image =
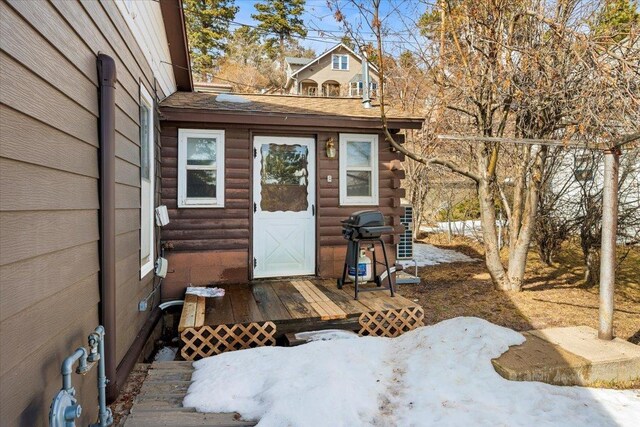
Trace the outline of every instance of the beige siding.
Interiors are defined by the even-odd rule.
[[[99,277],[98,114],[96,58],[98,51],[112,56],[116,62],[118,82],[116,90],[116,135],[117,349],[118,363],[128,350],[148,315],[137,311],[137,301],[151,290],[151,275],[139,281],[139,226],[140,220],[139,149],[139,83],[161,99],[168,94],[161,90],[156,93],[153,70],[116,4],[111,1],[79,2],[75,0],[30,1],[0,0],[0,138],[0,425],[46,426],[49,403],[60,386],[59,364],[79,345],[86,345],[86,337],[99,322]],[[95,421],[97,393],[94,370],[88,377],[72,377],[84,410],[80,426]],[[159,174],[159,144],[156,148],[156,169]]]
[[[318,61],[308,64],[305,69],[294,77],[298,83],[305,81],[312,81],[316,83],[318,87],[318,94],[321,93],[322,84],[328,81],[334,81],[339,83],[341,88],[341,96],[349,96],[349,81],[356,75],[362,73],[362,62],[356,57],[340,46],[333,52],[325,56]],[[332,70],[332,58],[333,54],[345,54],[349,56],[349,70]],[[370,76],[372,81],[377,82],[378,79],[370,68]],[[291,93],[296,93],[296,82],[291,88]]]

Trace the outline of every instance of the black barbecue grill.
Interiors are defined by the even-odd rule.
[[[341,221],[343,237],[348,241],[344,267],[342,277],[337,284],[340,290],[346,282],[347,278],[347,271],[350,267],[355,270],[354,279],[355,295],[355,299],[358,300],[358,293],[364,291],[372,291],[389,290],[392,296],[394,296],[394,289],[385,246],[382,236],[394,232],[394,227],[384,225],[384,216],[380,211],[366,210],[353,213],[348,219]],[[364,289],[359,289],[358,276],[358,260],[362,243],[371,246],[373,255],[372,266],[372,275],[376,284],[376,288]],[[375,245],[376,243],[380,244],[383,254],[384,262],[378,262],[376,258]],[[383,274],[379,276],[376,274],[377,264],[383,265],[385,270]],[[385,277],[387,279],[388,287],[381,287]]]

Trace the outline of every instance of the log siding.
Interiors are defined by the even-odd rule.
[[[339,160],[326,158],[325,142],[331,137],[338,141],[339,133],[367,133],[360,129],[289,128],[280,126],[246,125],[222,123],[218,125],[212,123],[163,121],[161,130],[162,196],[161,203],[168,206],[170,223],[162,229],[162,243],[168,250],[166,254],[170,261],[170,272],[164,284],[163,299],[177,298],[182,295],[187,284],[244,283],[252,277],[252,190],[253,136],[264,135],[313,137],[316,141],[316,271],[320,277],[335,277],[341,273],[345,247],[340,221],[356,210],[371,208],[382,210],[389,224],[396,226],[396,234],[401,231],[399,219],[401,212],[400,201],[405,191],[399,186],[405,172],[398,168],[404,156],[393,151],[381,132],[379,136],[379,206],[339,206]],[[225,208],[177,208],[178,131],[180,129],[217,129],[225,131]],[[397,235],[387,237],[388,244],[397,243]],[[327,175],[332,175],[332,183],[327,182]]]

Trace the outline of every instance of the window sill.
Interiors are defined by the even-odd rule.
[[[224,208],[224,204],[186,204],[182,203],[184,204],[179,204],[178,207],[179,209],[192,208]]]
[[[342,207],[359,206],[373,206],[378,207],[379,203],[380,202],[376,199],[371,199],[367,200],[345,200],[340,202],[340,206]]]

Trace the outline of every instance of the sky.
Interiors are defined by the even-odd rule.
[[[327,5],[327,0],[306,0],[305,12],[302,18],[308,31],[307,40],[301,40],[301,44],[305,47],[314,49],[317,55],[336,45],[344,33],[344,29],[335,19],[332,12]],[[400,33],[388,37],[389,42],[394,44],[394,46],[389,45],[389,49],[393,49],[396,45],[401,44],[404,38],[412,36],[406,30],[407,24],[411,24],[412,20],[418,19],[427,8],[427,2],[423,0],[382,0],[380,14],[383,18],[383,24],[393,32]],[[259,0],[236,0],[236,5],[240,8],[234,22],[252,25],[258,24],[250,17],[255,11],[254,5]],[[360,18],[359,10],[347,0],[337,0],[347,20],[356,25]],[[364,38],[373,39],[372,34],[364,34]],[[357,0],[363,3],[367,4],[369,0]],[[333,4],[336,0],[330,0]]]

